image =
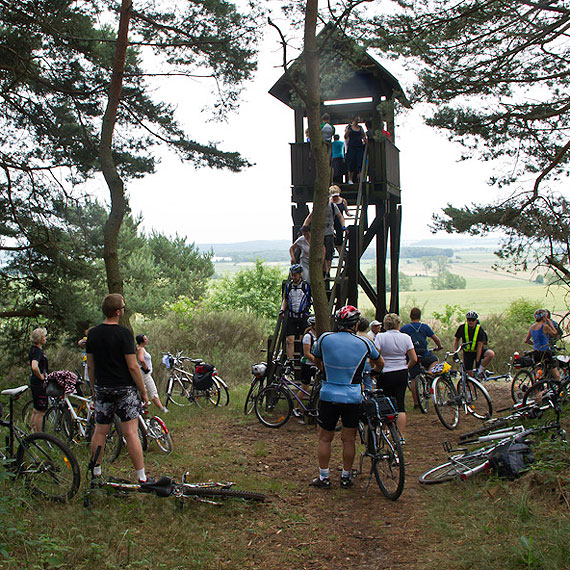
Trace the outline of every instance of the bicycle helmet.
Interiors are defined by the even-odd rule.
[[[316,317],[314,316],[309,316],[307,320],[307,325],[311,327],[315,325],[316,321]]]
[[[478,314],[474,311],[468,311],[465,316],[466,319],[477,319],[479,318]]]
[[[267,366],[265,362],[262,362],[251,366],[251,370],[252,374],[253,375],[257,377],[264,377],[266,373],[267,369]]]
[[[299,264],[295,264],[290,267],[290,271],[289,271],[291,275],[299,273],[302,273],[303,269],[301,265]]]
[[[335,314],[335,319],[339,329],[343,329],[350,328],[354,327],[358,322],[361,314],[357,308],[351,305],[347,305],[339,309]]]

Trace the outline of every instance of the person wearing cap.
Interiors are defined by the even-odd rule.
[[[338,421],[342,420],[343,467],[340,482],[341,489],[354,486],[351,476],[355,453],[355,440],[360,413],[362,398],[361,388],[362,374],[366,361],[369,357],[373,367],[380,370],[383,363],[378,352],[370,340],[356,335],[357,326],[360,319],[360,312],[355,307],[347,305],[336,312],[335,318],[339,332],[327,332],[321,335],[313,346],[312,352],[317,366],[322,372],[322,384],[320,394],[318,420],[318,448],[319,476],[311,480],[311,486],[328,490],[331,486],[329,467],[332,443]]]
[[[560,379],[560,373],[556,359],[553,357],[550,340],[558,335],[557,329],[545,309],[538,309],[534,314],[535,322],[530,327],[524,343],[533,345],[533,358],[536,363],[545,363],[551,373],[553,378]]]
[[[485,346],[488,342],[488,336],[481,326],[478,319],[478,314],[474,311],[468,311],[465,316],[466,322],[460,325],[455,333],[454,344],[454,352],[458,349],[461,343],[463,347],[464,364],[468,374],[474,377],[474,370],[477,366],[476,376],[483,376],[487,367],[496,354],[490,349]]]
[[[381,331],[382,324],[377,320],[373,320],[370,324],[370,331],[367,332],[369,338],[373,341],[378,333]]]
[[[288,359],[294,358],[294,346],[295,336],[301,336],[307,327],[307,322],[312,301],[310,285],[302,279],[303,267],[299,264],[295,264],[290,267],[290,279],[286,284],[284,288],[283,300],[280,312],[280,316],[286,315],[286,350]]]

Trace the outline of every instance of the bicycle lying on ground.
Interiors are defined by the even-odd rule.
[[[265,501],[265,494],[232,488],[234,484],[230,482],[216,482],[212,481],[195,483],[189,483],[188,473],[183,474],[182,483],[178,483],[170,478],[163,476],[155,482],[151,480],[147,483],[132,483],[128,480],[113,478],[93,477],[91,474],[100,450],[98,449],[95,454],[95,459],[90,462],[88,469],[88,475],[90,482],[88,490],[84,498],[84,506],[89,508],[92,494],[100,490],[105,490],[113,494],[121,495],[135,493],[142,493],[153,494],[159,497],[173,497],[179,500],[182,508],[185,499],[189,498],[212,504],[220,504],[212,499],[235,498],[260,502]]]
[[[405,479],[405,469],[404,456],[400,440],[400,434],[396,426],[397,413],[391,400],[379,389],[375,390],[365,390],[358,427],[359,436],[364,449],[361,453],[358,475],[365,472],[363,468],[364,462],[369,459],[369,463],[367,491],[373,475],[383,495],[394,501],[398,499],[403,492]]]
[[[267,427],[278,428],[285,424],[293,414],[293,399],[298,406],[299,413],[303,414],[307,421],[317,417],[320,387],[320,379],[316,379],[310,386],[310,391],[306,390],[292,379],[293,373],[291,363],[286,363],[278,381],[260,390],[254,401],[255,412],[260,422]],[[304,398],[298,397],[299,392]],[[302,401],[307,398],[306,404]]]
[[[479,419],[485,420],[492,417],[492,406],[491,399],[487,391],[481,383],[468,375],[463,362],[459,355],[460,351],[469,344],[464,344],[452,353],[446,353],[445,358],[452,357],[455,362],[459,364],[460,371],[450,370],[436,377],[431,388],[435,409],[440,421],[447,429],[452,430],[459,424],[460,414],[460,408],[463,407],[465,414],[470,414]],[[451,377],[459,374],[459,378],[456,388]]]
[[[0,404],[0,427],[7,428],[6,447],[0,450],[0,460],[9,464],[17,476],[22,476],[31,492],[53,502],[63,502],[71,498],[77,493],[80,483],[80,472],[77,460],[68,446],[52,435],[41,432],[28,434],[14,424],[14,402],[27,390],[29,386],[20,387],[1,391],[1,395],[9,397],[9,412],[7,420],[3,420],[2,408]],[[18,448],[14,453],[15,443],[18,443]]]
[[[428,470],[419,477],[420,484],[436,484],[459,479],[464,480],[483,471],[490,471],[493,458],[512,449],[516,444],[528,449],[528,438],[549,431],[554,431],[553,436],[566,443],[566,433],[560,423],[561,410],[568,393],[560,390],[560,384],[556,381],[549,381],[549,387],[540,394],[540,403],[530,401],[521,408],[522,417],[542,417],[544,410],[553,409],[556,418],[542,426],[526,428],[522,425],[518,425],[496,429],[480,434],[481,429],[473,431],[460,437],[463,445],[483,445],[491,442],[495,443],[471,451],[467,448],[452,449],[449,442],[444,442],[444,450],[450,454],[447,462]],[[525,449],[516,451],[523,453]]]

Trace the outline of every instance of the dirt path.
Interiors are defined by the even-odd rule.
[[[280,430],[267,429],[255,420],[246,422],[232,421],[225,426],[224,438],[240,449],[248,468],[261,477],[278,482],[279,489],[268,508],[272,514],[252,532],[248,545],[255,554],[250,561],[250,568],[305,570],[349,568],[353,570],[426,568],[428,560],[435,560],[437,545],[418,550],[418,540],[424,523],[423,514],[430,495],[418,482],[418,475],[430,467],[446,460],[440,443],[446,439],[455,442],[457,434],[481,424],[476,420],[462,415],[458,433],[445,430],[432,408],[427,416],[415,410],[408,414],[405,451],[406,469],[406,486],[400,499],[395,502],[387,501],[373,481],[365,496],[366,480],[358,479],[354,488],[349,490],[339,489],[341,437],[334,437],[330,476],[334,486],[330,491],[311,488],[308,483],[317,473],[315,428],[300,424],[293,418]],[[495,409],[509,404],[508,385],[501,383],[488,386]]]

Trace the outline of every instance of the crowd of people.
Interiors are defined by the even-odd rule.
[[[314,319],[309,313],[311,305],[310,288],[306,282],[303,289],[302,267],[295,264],[291,269],[291,285],[285,288],[281,315],[289,308],[292,324],[286,323],[288,359],[293,358],[295,335],[303,331],[302,384],[306,391],[311,380],[311,365],[321,370],[321,388],[317,423],[319,427],[317,451],[320,474],[310,482],[314,487],[331,488],[329,464],[332,442],[340,420],[343,466],[340,482],[342,489],[353,486],[351,475],[355,452],[355,440],[363,391],[374,387],[381,388],[386,396],[392,399],[398,413],[396,422],[401,444],[405,445],[406,414],[405,397],[409,379],[412,385],[422,369],[430,372],[439,360],[434,353],[443,349],[442,342],[429,325],[421,321],[421,310],[415,306],[410,312],[410,321],[403,326],[400,316],[394,313],[385,314],[382,322],[375,320],[368,322],[355,307],[347,305],[335,313],[336,332],[326,332],[317,338]],[[454,350],[462,349],[467,374],[482,378],[496,353],[488,346],[489,340],[476,311],[467,311],[464,321],[454,333]],[[552,320],[548,311],[542,309],[535,312],[535,322],[531,325],[525,341],[533,346],[533,354],[536,362],[545,362],[552,368],[554,377],[558,377],[555,360],[552,355],[553,343],[561,334],[560,327]],[[413,389],[414,409],[419,406]],[[302,399],[303,393],[299,391],[298,398]]]

